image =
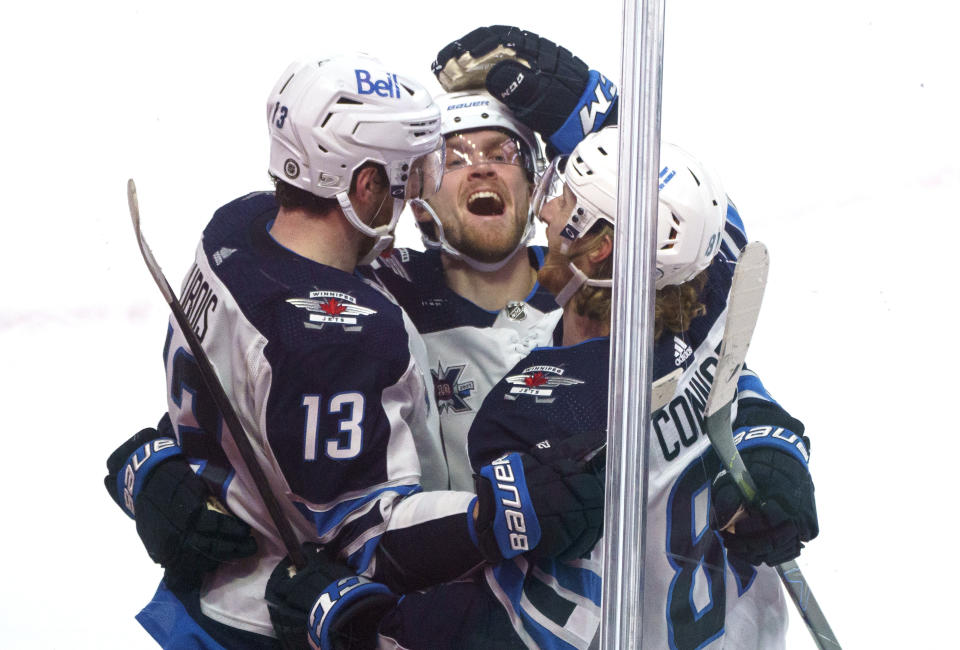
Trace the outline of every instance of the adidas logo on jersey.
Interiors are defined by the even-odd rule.
[[[680,366],[688,359],[693,352],[693,349],[680,338],[675,336],[674,339],[675,366]]]

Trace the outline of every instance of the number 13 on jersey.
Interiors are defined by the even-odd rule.
[[[344,392],[332,396],[326,404],[326,413],[331,415],[340,414],[345,417],[339,418],[336,437],[323,438],[323,453],[331,459],[344,460],[356,457],[362,449],[363,441],[363,424],[365,403],[364,396],[357,392]],[[309,461],[317,460],[321,425],[321,413],[323,403],[321,394],[303,395],[302,404],[306,411],[304,435],[304,460]]]

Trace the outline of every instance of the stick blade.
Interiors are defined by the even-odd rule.
[[[130,178],[127,183],[127,197],[130,216],[139,248],[150,273],[168,304],[176,300],[176,296],[166,279],[160,267],[146,241],[142,233],[137,192],[134,180]]]
[[[134,180],[132,178],[127,180],[127,195],[130,214],[136,228],[139,230],[139,208],[136,187]]]
[[[712,415],[734,399],[737,383],[750,343],[762,303],[769,267],[769,252],[762,242],[751,242],[741,252],[734,273],[728,300],[727,314],[719,361],[704,415]]]

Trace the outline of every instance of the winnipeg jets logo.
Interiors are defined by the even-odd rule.
[[[466,400],[471,394],[475,387],[474,382],[470,381],[461,381],[461,376],[465,368],[465,364],[449,366],[445,369],[439,361],[436,370],[430,369],[434,384],[436,400],[439,412],[442,413],[448,410],[457,413],[468,412],[472,410]]]
[[[290,304],[309,312],[308,321],[303,324],[310,328],[322,328],[326,323],[342,325],[345,331],[360,331],[363,326],[358,324],[358,317],[374,315],[376,310],[358,305],[354,297],[341,292],[331,291],[311,291],[308,298],[293,298],[285,300]]]
[[[515,400],[522,395],[528,395],[534,397],[537,403],[551,403],[556,399],[553,395],[553,391],[559,387],[576,385],[586,383],[581,380],[564,376],[565,369],[553,366],[539,365],[529,367],[523,370],[522,374],[507,376],[504,380],[512,385],[508,393],[504,395],[504,399]]]

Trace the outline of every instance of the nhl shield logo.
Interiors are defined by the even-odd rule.
[[[512,386],[503,399],[515,400],[524,395],[533,397],[537,403],[552,403],[556,398],[553,393],[558,387],[571,386],[586,383],[582,380],[563,376],[566,371],[562,368],[545,365],[538,365],[525,368],[521,374],[508,376],[504,379]]]
[[[505,312],[509,319],[516,321],[521,321],[526,319],[526,303],[515,301],[509,301],[505,308]]]

